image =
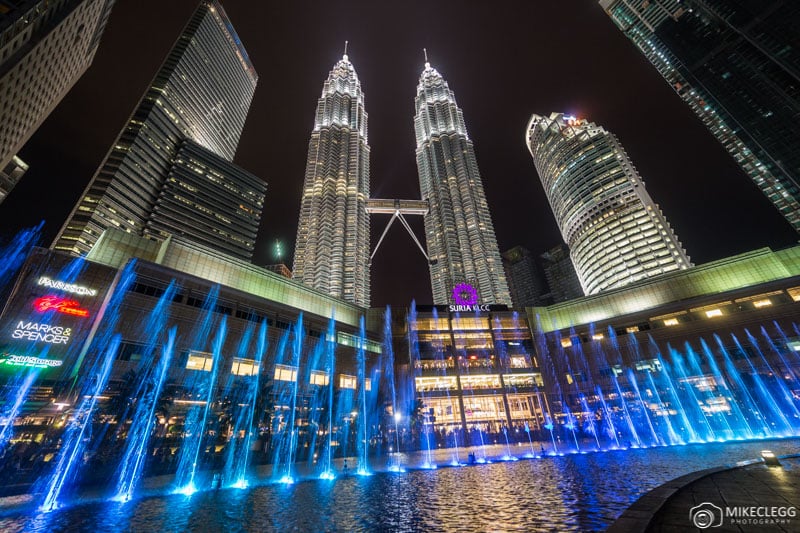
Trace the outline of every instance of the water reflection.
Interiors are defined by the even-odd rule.
[[[381,473],[368,477],[352,476],[331,481],[313,480],[290,485],[266,484],[244,490],[230,489],[197,493],[189,497],[178,495],[153,496],[123,504],[115,502],[94,502],[43,514],[9,499],[4,501],[5,511],[0,519],[0,531],[60,532],[147,531],[418,531],[581,531],[605,529],[632,501],[651,488],[690,471],[756,458],[765,442],[708,444],[583,454],[513,462],[497,462],[480,466],[411,471],[403,474]],[[796,452],[800,439],[771,441],[767,446],[780,455]]]

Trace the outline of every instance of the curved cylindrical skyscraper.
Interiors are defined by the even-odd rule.
[[[364,106],[364,95],[352,64],[346,54],[336,64],[325,82],[318,103],[309,146],[294,258],[293,278],[314,289],[368,308],[370,300],[369,243],[369,220],[366,210],[366,203],[369,197],[369,147],[367,139],[367,116]]]
[[[422,198],[429,203],[429,211],[424,220],[434,303],[438,305],[460,303],[462,299],[453,297],[465,283],[471,286],[467,299],[468,303],[501,304],[511,305],[511,299],[472,143],[467,133],[461,109],[457,106],[454,94],[441,76],[427,61],[416,90],[415,109],[416,156]]]
[[[533,114],[527,128],[526,141],[549,202],[585,292],[590,294],[623,286],[645,278],[691,267],[689,258],[658,207],[645,190],[644,183],[616,137],[598,125],[554,112],[548,118]]]

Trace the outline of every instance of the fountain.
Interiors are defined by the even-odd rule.
[[[174,327],[169,330],[165,340],[160,337],[167,328],[168,309],[175,293],[175,286],[173,282],[166,290],[144,323],[143,333],[150,336],[151,342],[145,349],[144,364],[140,370],[142,377],[133,397],[136,401],[134,415],[125,439],[126,447],[120,466],[116,485],[117,489],[115,497],[118,501],[128,501],[132,498],[134,490],[143,472],[145,460],[148,456],[148,446],[155,423],[155,410],[172,360],[176,331]],[[163,345],[160,356],[157,355],[159,343]]]
[[[222,317],[213,340],[210,353],[202,351],[206,344],[214,318],[213,310],[218,297],[219,287],[215,286],[209,293],[204,303],[205,317],[201,322],[194,337],[193,345],[197,347],[196,351],[190,352],[190,357],[196,357],[188,362],[196,368],[194,375],[190,379],[189,396],[185,401],[190,406],[185,418],[185,436],[190,437],[189,444],[181,446],[175,482],[175,492],[189,496],[199,489],[195,481],[197,474],[207,428],[207,424],[216,386],[218,372],[221,365],[221,351],[226,333],[226,317]]]
[[[107,453],[114,468],[110,498],[123,503],[136,499],[144,478],[156,472],[176,475],[169,490],[186,495],[213,487],[245,489],[259,481],[253,464],[272,462],[272,480],[289,486],[305,476],[334,480],[339,459],[345,474],[369,475],[381,468],[375,454],[388,451],[387,470],[399,473],[407,469],[462,465],[461,456],[471,452],[469,464],[574,453],[796,435],[800,429],[800,399],[796,398],[798,353],[786,347],[800,330],[771,324],[686,342],[658,343],[646,332],[624,337],[610,328],[605,332],[555,334],[550,346],[534,333],[538,348],[527,352],[506,341],[518,318],[485,322],[485,315],[451,314],[446,332],[435,307],[421,343],[416,329],[409,326],[408,383],[397,380],[390,308],[384,311],[382,356],[371,360],[364,316],[353,334],[339,332],[332,317],[325,332],[314,330],[312,314],[287,324],[273,317],[233,323],[234,310],[225,311],[216,286],[207,293],[194,322],[174,320],[183,290],[174,282],[157,294],[132,337],[145,340],[121,408],[114,412],[104,392],[116,390],[111,367],[123,352],[115,316],[133,277],[133,262],[118,277],[102,312],[106,314],[88,346],[73,349],[83,368],[64,390],[74,400],[57,448],[37,486],[37,506],[46,512],[64,506],[84,483],[105,482],[104,472],[86,473],[93,458],[117,442],[118,450]],[[7,448],[29,395],[43,374],[35,367],[8,378],[0,404],[0,452]],[[86,262],[73,260],[59,273],[65,281],[81,276]],[[352,347],[352,357],[337,358],[338,343]],[[419,450],[418,462],[401,458],[401,452]],[[473,341],[482,326],[492,342]],[[406,422],[413,438],[403,441],[401,422]],[[31,356],[46,357],[48,348],[33,348]],[[417,321],[416,305],[412,303],[408,323]],[[165,404],[173,410],[162,420]],[[269,344],[268,332],[279,339]]]
[[[253,431],[254,418],[258,392],[259,379],[264,354],[267,347],[267,323],[263,320],[258,328],[255,351],[251,351],[250,346],[255,324],[250,324],[240,342],[238,352],[239,370],[238,374],[231,373],[231,380],[235,379],[242,384],[236,394],[232,394],[233,416],[233,431],[228,445],[224,471],[224,482],[226,486],[237,488],[246,488],[248,484],[248,468]]]

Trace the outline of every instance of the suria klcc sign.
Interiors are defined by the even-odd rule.
[[[465,312],[490,311],[490,305],[486,304],[482,305],[478,305],[479,296],[477,290],[471,285],[467,283],[461,283],[454,286],[452,292],[452,297],[456,305],[449,305],[449,312]]]

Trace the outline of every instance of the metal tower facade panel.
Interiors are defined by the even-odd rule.
[[[293,267],[293,278],[312,288],[367,308],[370,302],[369,239],[370,225],[366,207],[369,196],[370,180],[368,133],[363,91],[354,68],[346,53],[329,74],[317,105],[314,128],[311,134],[301,204]]]
[[[429,212],[424,219],[434,305],[453,304],[452,293],[455,286],[461,283],[468,283],[476,289],[480,303],[511,305],[511,300],[491,218],[472,143],[466,129],[462,112],[446,82],[427,62],[417,87],[414,122],[416,138],[416,156],[422,199],[429,203]]]

